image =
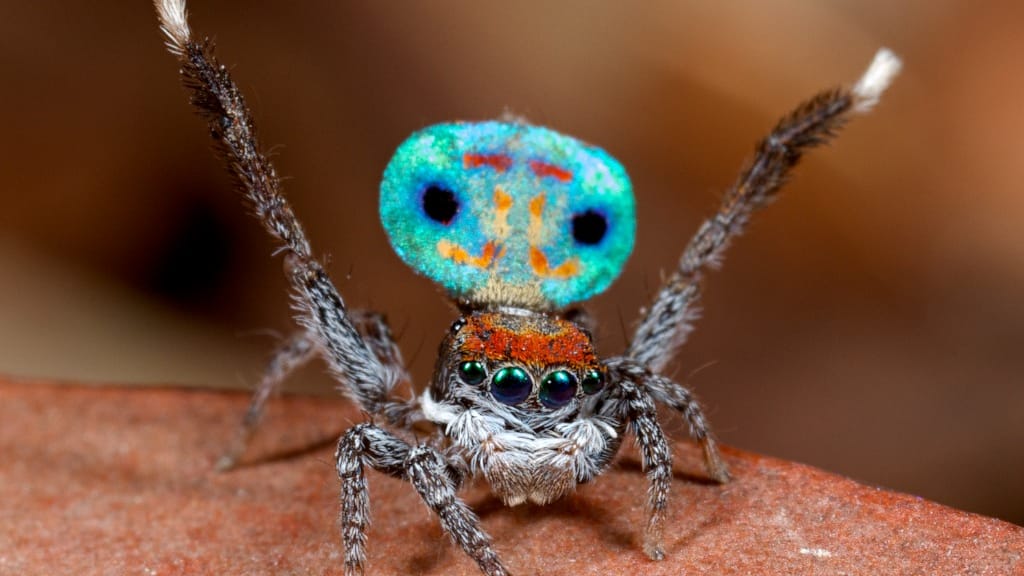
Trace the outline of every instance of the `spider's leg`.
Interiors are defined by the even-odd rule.
[[[651,559],[659,560],[663,559],[662,537],[670,487],[672,478],[672,452],[667,439],[658,421],[655,403],[652,397],[640,383],[627,378],[619,379],[613,377],[614,396],[618,396],[622,412],[619,416],[629,422],[642,456],[643,466],[650,484],[648,489],[647,508],[648,517],[644,537],[644,551]]]
[[[408,384],[410,392],[412,379],[407,369],[403,356],[385,315],[371,310],[351,310],[348,315],[362,339],[393,379],[396,385],[403,383]],[[415,402],[397,402],[389,401],[383,405],[382,414],[389,423],[407,428],[421,418]]]
[[[478,518],[467,505],[457,497],[456,492],[465,479],[465,471],[447,460],[440,452],[428,446],[412,446],[381,428],[371,424],[359,424],[352,428],[340,439],[336,453],[337,469],[341,482],[342,511],[340,521],[345,550],[345,571],[347,575],[362,574],[365,560],[366,531],[370,523],[368,490],[364,470],[364,465],[397,478],[408,480],[418,492],[426,505],[438,515],[443,528],[457,545],[478,564],[483,573],[489,576],[502,576],[508,574],[492,548],[490,537],[483,531]]]
[[[742,172],[736,183],[726,192],[717,213],[703,223],[684,251],[677,268],[667,279],[637,327],[627,355],[657,372],[661,370],[691,330],[690,321],[695,317],[694,304],[699,296],[701,278],[704,270],[720,262],[731,239],[741,234],[752,213],[770,202],[806,150],[829,141],[853,114],[868,112],[901,68],[899,58],[882,48],[858,83],[851,89],[835,89],[822,92],[801,105],[779,122],[769,135],[757,145],[755,156]]]
[[[304,365],[315,356],[317,350],[315,336],[303,330],[295,333],[276,348],[256,388],[242,422],[232,443],[216,465],[217,470],[226,471],[233,468],[246,451],[262,419],[267,402],[273,393],[278,390],[285,379],[295,370]]]
[[[403,356],[385,315],[376,311],[360,309],[349,311],[349,318],[368,347],[384,367],[393,372],[400,381],[412,381],[406,368]]]
[[[285,255],[286,266],[301,324],[316,335],[330,368],[345,383],[344,392],[370,414],[385,413],[398,404],[389,395],[400,376],[379,360],[371,346],[362,337],[348,315],[346,305],[321,265],[313,256],[304,232],[283,194],[276,171],[259,146],[252,117],[241,94],[225,68],[214,57],[212,44],[209,40],[198,41],[193,38],[186,18],[184,0],[155,0],[162,27],[168,39],[168,48],[179,60],[184,84],[191,94],[191,102],[206,119],[212,135],[251,208],[269,233],[278,240]]]
[[[728,469],[721,457],[718,447],[703,409],[698,401],[688,389],[667,378],[652,372],[641,364],[627,358],[616,358],[608,361],[609,368],[617,373],[617,377],[627,379],[641,384],[655,401],[666,405],[680,413],[688,425],[691,435],[702,448],[706,468],[711,478],[720,483],[728,482],[730,478]]]

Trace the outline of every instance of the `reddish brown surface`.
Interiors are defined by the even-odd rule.
[[[341,552],[335,529],[337,495],[329,441],[305,454],[296,449],[327,438],[359,418],[344,402],[291,397],[277,402],[246,467],[227,474],[212,473],[212,465],[232,433],[247,399],[243,395],[166,389],[134,389],[0,382],[0,574],[340,574]],[[868,487],[809,467],[733,450],[725,453],[736,479],[725,487],[704,482],[696,449],[680,445],[664,562],[647,561],[637,545],[645,483],[634,452],[625,453],[615,469],[571,497],[547,507],[505,508],[478,487],[465,493],[478,512],[510,569],[519,574],[1024,574],[1024,528],[951,509],[914,497]],[[474,566],[450,544],[412,490],[398,481],[371,473],[371,500],[375,523],[370,535],[370,574],[474,574]]]

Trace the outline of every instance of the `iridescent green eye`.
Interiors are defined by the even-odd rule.
[[[494,376],[491,382],[491,392],[494,398],[500,402],[510,405],[519,404],[527,398],[532,391],[532,381],[528,373],[522,368],[511,366],[500,369]]]
[[[542,404],[550,408],[559,408],[569,403],[575,396],[577,388],[577,379],[575,375],[565,370],[558,370],[548,374],[542,381],[538,397]]]
[[[604,376],[599,370],[589,370],[584,376],[581,385],[583,392],[588,395],[593,394],[601,390],[604,386]]]
[[[486,369],[483,363],[478,361],[467,361],[459,364],[458,368],[458,372],[460,380],[467,384],[473,385],[477,385],[483,382],[486,377]]]

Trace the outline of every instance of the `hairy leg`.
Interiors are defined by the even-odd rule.
[[[700,404],[690,391],[676,382],[654,373],[638,362],[625,358],[618,358],[608,362],[609,368],[615,372],[618,378],[627,379],[643,386],[653,399],[679,412],[688,425],[691,435],[702,448],[706,468],[711,478],[720,483],[728,482],[730,478],[727,466],[721,458],[715,439],[711,432],[709,423]]]
[[[276,347],[261,379],[257,386],[236,436],[216,465],[217,470],[224,471],[234,468],[249,446],[262,420],[269,398],[280,389],[286,379],[297,369],[308,363],[319,351],[316,334],[303,330],[294,333]],[[384,316],[377,312],[358,310],[352,312],[350,316],[358,332],[383,365],[397,374],[405,381],[409,380],[401,353]]]
[[[621,418],[628,421],[641,452],[643,464],[649,483],[647,503],[647,523],[645,528],[643,548],[648,557],[654,560],[661,560],[665,557],[662,545],[663,532],[669,492],[672,478],[672,451],[663,431],[658,422],[656,408],[654,400],[641,384],[626,377],[613,383],[614,390],[613,395],[621,404]]]
[[[336,453],[337,469],[341,482],[342,513],[340,518],[342,535],[345,548],[345,571],[348,576],[364,573],[366,532],[370,522],[368,488],[364,471],[364,465],[399,479],[408,480],[418,492],[426,505],[437,514],[445,531],[458,546],[477,563],[483,573],[489,576],[505,576],[507,572],[493,550],[489,536],[481,528],[479,518],[455,494],[465,478],[464,471],[451,463],[438,451],[427,446],[412,446],[381,428],[371,424],[361,424],[352,428],[340,439]]]
[[[315,337],[306,331],[299,331],[284,341],[275,349],[262,377],[256,388],[242,422],[232,443],[216,465],[217,470],[226,471],[234,468],[247,449],[262,419],[267,402],[273,393],[279,389],[283,382],[293,371],[309,362],[316,354]]]
[[[828,142],[854,114],[867,112],[874,106],[900,68],[900,60],[886,49],[879,51],[871,65],[853,89],[837,89],[825,91],[799,106],[779,122],[769,135],[758,144],[754,158],[741,173],[739,179],[725,194],[718,212],[703,223],[684,251],[677,268],[668,278],[641,320],[635,332],[627,355],[656,372],[661,371],[691,330],[690,322],[695,318],[694,305],[700,294],[700,283],[704,270],[720,263],[731,239],[741,234],[750,216],[772,200],[806,150]]]
[[[304,232],[282,192],[279,179],[274,168],[260,148],[253,120],[243,97],[224,66],[216,60],[210,40],[195,41],[188,24],[183,0],[155,0],[162,27],[168,39],[168,48],[179,60],[184,84],[191,94],[191,102],[205,119],[220,153],[226,161],[251,209],[267,230],[280,244],[280,251],[285,252],[286,272],[292,286],[296,308],[301,311],[300,324],[317,335],[330,369],[345,383],[344,392],[370,414],[385,413],[396,404],[390,393],[402,376],[381,362],[368,342],[359,333],[348,313],[346,305],[321,265],[313,256]]]

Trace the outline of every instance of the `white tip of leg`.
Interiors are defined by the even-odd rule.
[[[185,0],[154,0],[154,4],[158,13],[162,30],[169,40],[168,46],[174,53],[180,53],[185,44],[190,40],[191,32],[187,20],[185,5]]]
[[[868,68],[852,89],[852,93],[855,99],[854,108],[856,112],[867,112],[877,104],[881,95],[888,87],[901,69],[902,65],[900,58],[887,48],[881,48],[876,54]]]

